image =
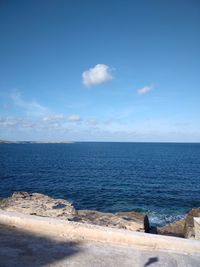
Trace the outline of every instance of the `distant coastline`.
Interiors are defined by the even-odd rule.
[[[4,140],[0,140],[0,144],[71,144],[76,142],[73,141],[12,141]]]
[[[22,141],[5,140],[1,140],[0,138],[0,144],[65,144],[82,143],[119,143],[142,144],[200,144],[200,142],[186,142],[168,141],[131,141],[29,141],[31,140],[26,141],[20,140]]]

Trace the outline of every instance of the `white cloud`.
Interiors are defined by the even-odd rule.
[[[144,87],[137,90],[137,92],[139,95],[143,95],[148,93],[153,90],[153,87],[151,86],[144,86]]]
[[[82,73],[82,81],[85,86],[90,87],[101,84],[113,79],[113,76],[111,75],[111,71],[110,67],[104,64],[97,64],[96,66],[87,70]]]
[[[65,118],[66,117],[62,114],[50,114],[50,115],[43,117],[43,121],[50,122],[56,122],[63,121]]]
[[[21,127],[26,128],[30,128],[34,127],[34,123],[31,119],[18,117],[1,117],[0,120],[0,125],[1,127],[10,128],[16,128]]]
[[[60,123],[65,124],[67,122],[80,122],[82,120],[81,116],[77,114],[73,114],[68,116],[66,116],[62,114],[49,114],[48,116],[44,116],[42,120],[44,121],[42,122],[49,123]]]
[[[87,122],[86,120],[87,124],[94,126],[95,126],[99,123],[98,122],[96,118],[89,118],[88,120],[87,118]]]
[[[27,112],[28,115],[44,115],[49,113],[49,110],[45,107],[41,105],[37,102],[34,100],[30,101],[26,101],[22,98],[21,94],[17,91],[12,93],[11,94],[10,96],[15,106],[19,107],[23,109]]]
[[[80,122],[82,120],[80,116],[81,115],[74,114],[72,115],[71,115],[67,117],[67,121],[72,122]]]

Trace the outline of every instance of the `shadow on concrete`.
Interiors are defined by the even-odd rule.
[[[0,224],[0,267],[5,266],[3,267],[18,266],[23,267],[32,266],[36,267],[45,266],[49,264],[53,265],[57,262],[59,262],[65,259],[65,264],[69,258],[81,251],[81,248],[78,246],[79,242],[62,241],[35,234],[14,227],[10,227]]]
[[[146,263],[145,262],[144,267],[150,266],[150,265],[159,261],[158,258],[159,257],[150,257]]]

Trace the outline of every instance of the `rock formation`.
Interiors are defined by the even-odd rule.
[[[73,205],[69,201],[61,199],[55,199],[45,195],[37,193],[30,194],[26,192],[15,192],[11,197],[4,199],[0,201],[0,209],[8,211],[14,211],[28,214],[49,217],[57,217],[61,219],[65,219],[82,223],[86,223],[117,228],[126,229],[134,231],[145,232],[149,232],[149,224],[147,216],[136,212],[121,212],[113,214],[114,213],[107,213],[89,210],[76,210]]]
[[[149,224],[147,216],[144,215],[136,212],[128,212],[114,213],[116,214],[110,213],[105,213],[96,211],[86,210],[79,210],[78,213],[77,220],[81,222],[105,226],[117,228],[132,230],[132,231],[147,232],[149,231]]]
[[[27,214],[34,215],[49,217],[60,217],[73,218],[73,216],[77,214],[76,210],[70,202],[62,199],[55,199],[45,195],[37,193],[34,193],[30,194],[26,192],[16,192],[11,197],[1,200],[0,204],[0,208],[5,210],[8,211],[12,211],[19,212]]]
[[[188,213],[185,219],[178,221],[172,224],[169,224],[163,227],[157,228],[157,230],[158,234],[165,235],[176,236],[178,237],[189,238],[193,239],[195,237],[194,228],[194,222],[193,218],[196,217],[200,217],[200,208],[194,208]]]
[[[183,220],[185,219],[178,221],[174,223],[168,224],[162,227],[158,227],[157,229],[157,233],[161,235],[166,235],[171,236],[180,237],[184,238],[185,237],[184,234],[185,220]]]

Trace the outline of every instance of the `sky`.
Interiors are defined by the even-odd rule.
[[[170,0],[166,1],[154,0],[59,0],[55,1],[49,0],[0,0],[0,139],[9,140],[58,141],[109,141],[132,142],[200,142],[200,0]]]

